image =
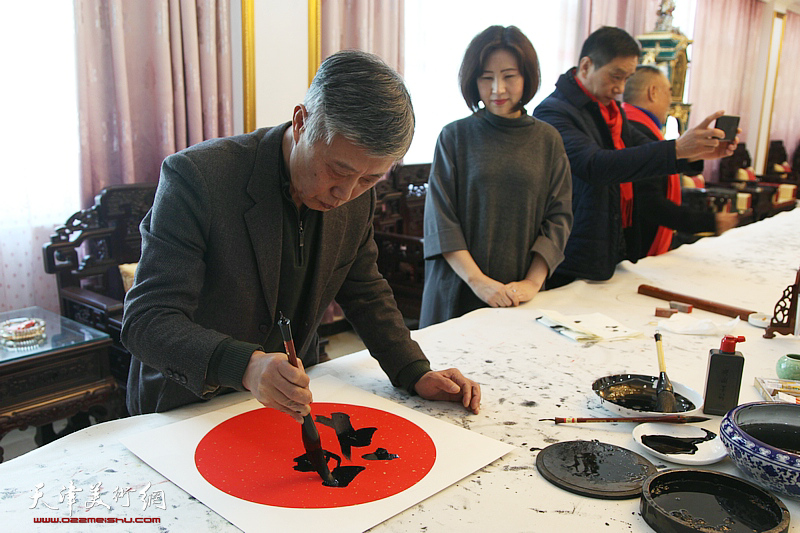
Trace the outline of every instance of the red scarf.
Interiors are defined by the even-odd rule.
[[[656,137],[659,140],[664,140],[663,134],[656,126],[651,117],[635,106],[624,103],[622,105],[629,120],[645,125]],[[670,229],[663,226],[659,226],[654,240],[648,252],[647,256],[653,256],[662,254],[669,251],[674,232]],[[681,206],[681,189],[680,178],[678,174],[673,174],[668,176],[667,181],[667,199],[676,204]]]
[[[616,101],[612,100],[608,106],[602,105],[584,86],[580,81],[576,75],[574,78],[578,85],[588,97],[598,104],[601,114],[611,134],[613,144],[615,149],[622,149],[626,148],[621,136],[623,121],[622,115],[617,105]],[[620,204],[621,216],[623,228],[629,228],[632,224],[633,200],[633,188],[632,183],[628,182],[619,184],[620,194]]]

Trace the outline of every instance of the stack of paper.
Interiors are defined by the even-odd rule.
[[[543,316],[536,318],[539,322],[564,335],[574,340],[582,342],[594,342],[608,340],[622,340],[641,336],[642,333],[624,326],[615,320],[601,313],[595,313],[580,315],[576,315],[568,317],[556,311],[548,310],[542,310]]]

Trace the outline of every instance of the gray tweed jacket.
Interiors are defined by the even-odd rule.
[[[267,338],[276,323],[276,305],[280,277],[283,205],[280,174],[281,141],[288,124],[239,136],[208,141],[170,156],[164,160],[154,206],[141,223],[142,251],[134,285],[126,296],[121,340],[133,355],[128,384],[128,409],[132,414],[163,411],[218,394],[221,388],[209,385],[206,378],[210,357],[223,339],[234,338],[239,350],[251,350]],[[391,289],[376,268],[377,248],[373,239],[372,220],[376,202],[373,190],[322,216],[319,253],[315,265],[313,287],[305,304],[315,311],[313,322],[292,325],[300,357],[316,349],[316,331],[326,307],[335,298],[371,353],[396,386],[401,371],[428,365],[417,343],[412,340],[393,299]]]

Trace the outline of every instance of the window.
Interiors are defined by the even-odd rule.
[[[470,111],[460,94],[458,73],[464,52],[473,37],[491,25],[515,25],[531,40],[539,58],[542,80],[540,90],[526,107],[530,114],[537,104],[552,92],[558,76],[576,64],[582,38],[581,3],[575,0],[554,0],[546,2],[532,2],[528,0],[512,0],[497,4],[467,0],[456,2],[432,2],[428,0],[405,0],[405,46],[404,75],[414,106],[416,118],[416,132],[410,149],[404,160],[405,164],[431,162],[438,134],[446,124],[469,115]]]

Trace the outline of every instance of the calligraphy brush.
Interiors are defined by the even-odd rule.
[[[596,417],[588,417],[584,418],[576,417],[561,417],[542,419],[539,421],[553,421],[557,424],[572,423],[589,423],[594,422],[601,423],[634,422],[638,423],[647,422],[682,423],[689,423],[700,422],[710,420],[708,417],[696,416],[674,415],[667,415],[665,416],[624,417],[610,417],[606,418]]]
[[[330,486],[338,486],[338,482],[332,475],[328,467],[324,452],[321,445],[321,440],[315,424],[310,413],[303,418],[302,429],[302,438],[303,444],[309,459],[313,467],[323,480],[324,484]],[[295,347],[291,331],[289,319],[284,316],[281,311],[278,322],[281,332],[289,361],[294,367],[299,368]]]
[[[655,338],[658,356],[659,372],[659,376],[656,385],[656,412],[673,413],[676,411],[676,401],[672,384],[667,375],[664,358],[661,335],[658,329],[654,336]]]

